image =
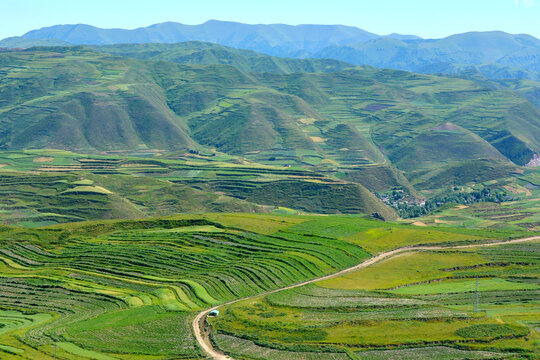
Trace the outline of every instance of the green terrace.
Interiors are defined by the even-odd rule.
[[[456,250],[412,252],[382,261],[372,266],[335,278],[242,301],[223,307],[219,317],[211,319],[214,340],[219,348],[238,359],[385,359],[389,358],[418,359],[526,359],[538,357],[540,337],[537,331],[540,284],[538,276],[538,241],[529,243],[503,245],[465,250]]]
[[[162,157],[149,158],[120,155],[83,155],[57,150],[28,150],[17,152],[0,152],[0,209],[4,223],[37,226],[66,222],[110,218],[134,218],[196,212],[264,212],[353,213],[378,213],[385,218],[395,218],[395,213],[383,204],[363,186],[309,170],[296,167],[279,167],[249,163],[239,164],[234,161],[226,162],[187,152],[174,158]]]

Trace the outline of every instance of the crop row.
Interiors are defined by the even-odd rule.
[[[73,242],[60,250],[48,252],[37,247],[20,244],[13,244],[2,248],[2,254],[21,266],[37,269],[64,269],[95,278],[99,277],[101,282],[121,284],[140,282],[151,286],[176,289],[178,300],[189,308],[196,304],[202,306],[283,286],[303,279],[315,277],[356,263],[367,255],[363,250],[348,243],[321,238],[286,235],[280,238],[248,233],[225,233],[158,231],[131,231],[127,230],[100,237],[94,242]],[[182,299],[185,294],[189,300]]]

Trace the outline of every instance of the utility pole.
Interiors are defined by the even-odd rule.
[[[478,313],[479,311],[479,289],[478,276],[476,276],[476,283],[475,300],[475,313]]]

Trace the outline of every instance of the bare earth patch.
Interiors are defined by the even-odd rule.
[[[325,142],[325,139],[321,138],[322,137],[318,137],[314,136],[316,137],[310,137],[312,141],[317,143],[321,143]]]
[[[50,163],[54,161],[54,157],[35,157],[33,160],[34,163]]]
[[[427,226],[424,222],[418,221],[414,222],[413,221],[412,225],[425,227]]]
[[[468,208],[468,206],[464,205],[459,205],[455,207],[460,210]]]
[[[505,185],[504,188],[514,194],[526,193],[526,196],[532,196],[532,192],[528,189],[524,187],[517,185],[512,186],[508,185]]]

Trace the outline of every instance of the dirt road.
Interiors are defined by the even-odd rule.
[[[234,360],[213,347],[206,333],[201,333],[201,324],[205,319],[209,312],[223,306],[231,304],[254,297],[264,295],[268,295],[276,292],[295,288],[320,281],[334,278],[372,265],[382,260],[401,254],[410,252],[430,250],[457,249],[494,246],[498,245],[540,240],[540,236],[536,236],[526,238],[488,243],[453,246],[424,246],[399,248],[394,250],[382,253],[363,262],[357,265],[332,274],[309,280],[282,288],[269,291],[268,292],[234,300],[203,311],[198,314],[193,321],[193,329],[197,341],[203,350],[214,360]]]

